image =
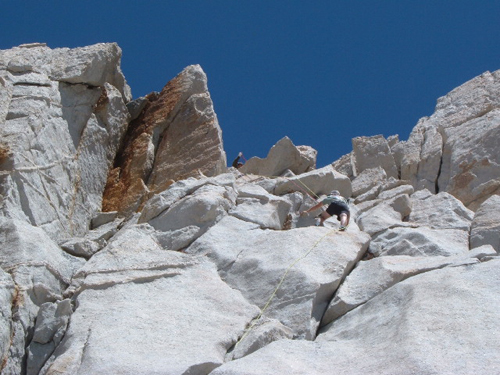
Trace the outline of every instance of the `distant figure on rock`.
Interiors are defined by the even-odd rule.
[[[329,205],[326,210],[319,215],[319,222],[317,225],[323,226],[324,221],[331,217],[335,215],[340,222],[340,226],[339,230],[344,231],[346,230],[349,223],[350,215],[350,211],[348,205],[347,199],[341,196],[338,190],[333,190],[330,195],[325,198],[319,203],[311,208],[307,210],[302,212],[301,215],[305,214],[320,208],[324,205],[328,204]]]
[[[240,162],[240,158],[243,156],[242,152],[239,152],[238,155],[234,161],[233,160],[232,167],[233,167],[238,169],[244,165],[242,164],[244,163]]]

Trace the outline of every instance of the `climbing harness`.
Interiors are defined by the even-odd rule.
[[[270,305],[291,269],[299,262],[308,256],[318,245],[322,240],[333,232],[337,230],[334,228],[326,233],[315,242],[311,248],[298,258],[296,259],[288,266],[274,290],[264,306],[261,310],[257,317],[253,319],[249,326],[244,333],[240,338],[235,344],[233,351],[237,347],[242,340],[249,334],[257,323],[261,318]],[[303,192],[314,200],[317,201],[320,197],[313,191],[304,183],[299,179],[294,180],[286,177],[278,176],[271,176],[268,178],[284,178],[290,181]],[[347,227],[342,227],[338,230],[344,231]],[[296,181],[303,185],[303,189],[300,185],[298,185]],[[246,161],[242,153],[242,158]],[[243,175],[248,176],[247,174],[243,173]]]

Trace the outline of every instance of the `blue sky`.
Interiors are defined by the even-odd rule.
[[[209,88],[222,131],[229,164],[240,150],[247,159],[253,156],[265,157],[270,148],[282,137],[289,136],[296,145],[309,145],[318,150],[318,167],[324,166],[352,150],[351,138],[361,136],[398,134],[405,141],[420,117],[432,115],[437,99],[463,83],[484,72],[500,69],[500,2],[487,0],[475,1],[404,0],[344,1],[203,0],[155,1],[10,1],[0,0],[2,12],[0,49],[7,49],[23,43],[46,42],[50,48],[83,46],[101,42],[117,42],[123,51],[122,69],[135,98],[159,90],[188,65],[200,64],[207,74]]]

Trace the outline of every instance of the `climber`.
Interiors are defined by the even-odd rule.
[[[349,225],[350,213],[347,200],[340,195],[339,191],[333,190],[330,195],[325,198],[319,203],[311,208],[301,213],[301,216],[305,214],[320,208],[324,205],[328,204],[329,205],[326,210],[319,215],[319,221],[318,225],[322,226],[324,221],[334,215],[336,215],[338,220],[340,221],[340,231],[345,231]]]
[[[238,169],[243,166],[243,163],[239,161],[242,156],[243,158],[243,156],[242,152],[239,152],[238,155],[234,161],[233,160],[232,167],[233,167]]]

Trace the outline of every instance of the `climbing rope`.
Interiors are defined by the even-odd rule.
[[[302,181],[300,179],[294,180],[288,177],[278,176],[269,176],[269,178],[284,178],[291,182],[296,186],[302,191],[304,192],[312,198],[316,200],[319,199],[319,196]],[[245,162],[246,164],[247,160],[242,152],[241,153],[241,157]],[[297,180],[305,189],[301,188],[296,182]],[[244,173],[242,173],[246,176],[248,175]]]
[[[293,261],[288,267],[284,273],[276,287],[269,298],[257,317],[253,319],[249,327],[235,345],[234,350],[242,340],[249,334],[268,308],[282,285],[286,277],[292,268],[299,262],[308,256],[312,252],[314,248],[316,248],[320,242],[332,232],[336,231],[336,229],[332,229],[325,234],[316,241],[311,248],[298,258]]]
[[[257,317],[253,319],[250,325],[234,346],[234,350],[245,337],[252,331],[254,327],[257,323],[262,317],[265,312],[269,307],[272,301],[281,287],[288,274],[293,267],[299,262],[308,256],[318,245],[322,240],[336,230],[335,228],[326,233],[315,242],[312,247],[308,250],[302,255],[296,259],[288,266],[277,285],[264,306],[261,310]],[[287,177],[279,176],[268,176],[268,178],[284,178],[291,182],[301,191],[312,198],[312,199],[317,201],[320,197],[302,181],[299,179],[292,179]],[[298,181],[304,188],[298,185],[296,181]],[[247,173],[242,173],[243,175],[248,177]],[[246,161],[242,153],[242,158]]]
[[[319,196],[313,191],[304,183],[299,179],[296,180],[301,183],[311,194],[309,194],[306,190],[306,194],[308,195],[315,200],[319,200]],[[290,181],[298,187],[299,187],[300,190],[302,190],[298,184],[293,179],[289,178],[287,179]]]

